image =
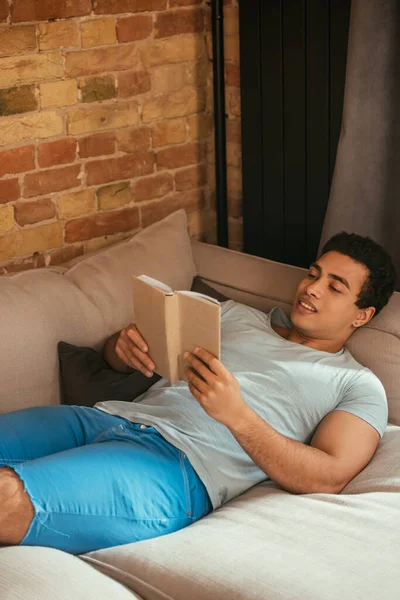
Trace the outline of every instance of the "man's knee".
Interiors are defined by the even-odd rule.
[[[34,515],[34,509],[31,500],[26,492],[22,481],[13,469],[6,467],[0,468],[0,544],[9,545],[15,545],[20,543],[28,530]]]

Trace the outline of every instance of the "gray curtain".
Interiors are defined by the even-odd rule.
[[[350,28],[342,125],[329,201],[320,242],[320,251],[325,241],[341,230],[369,236],[382,245],[392,255],[398,273],[397,290],[400,291],[400,0],[353,0],[351,8]]]

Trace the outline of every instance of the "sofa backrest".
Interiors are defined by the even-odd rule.
[[[0,395],[0,413],[32,406],[58,404],[60,400],[57,342],[62,341],[81,346],[88,346],[100,350],[108,337],[133,321],[132,276],[144,273],[161,280],[176,289],[190,289],[195,270],[187,228],[186,213],[181,209],[160,222],[145,229],[132,238],[101,251],[83,256],[59,268],[38,269],[0,278],[0,330],[2,335],[0,345],[1,382]]]
[[[274,306],[279,306],[289,315],[297,287],[306,270],[301,268],[193,241],[192,246],[193,255],[198,274],[218,290],[237,301],[250,305],[266,312]],[[384,385],[388,400],[389,410],[389,422],[400,425],[400,293],[395,292],[386,307],[369,323],[356,331],[347,342],[346,346],[356,360],[373,371]]]
[[[2,384],[0,390],[0,413],[30,406],[56,404],[60,401],[57,344],[61,340],[80,346],[90,346],[100,351],[108,337],[125,326],[134,319],[131,286],[131,275],[145,273],[168,284],[175,289],[189,289],[194,275],[198,274],[217,289],[234,299],[266,311],[277,305],[289,313],[297,286],[305,271],[300,268],[189,240],[185,211],[180,210],[146,229],[130,239],[95,253],[85,255],[57,268],[40,269],[0,278],[0,330],[2,334],[0,349]],[[368,367],[379,377],[385,387],[389,404],[389,421],[400,425],[400,393],[396,385],[400,372],[400,294],[395,292],[389,303],[372,322],[357,331],[346,344],[356,360]]]

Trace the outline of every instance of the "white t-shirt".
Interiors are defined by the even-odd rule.
[[[382,437],[387,423],[388,411],[385,391],[379,379],[368,369],[359,364],[345,348],[334,354],[318,350],[284,339],[271,326],[271,321],[283,327],[292,327],[291,321],[280,308],[275,307],[267,314],[229,299],[222,304],[221,329],[221,361],[239,382],[243,399],[256,413],[280,433],[291,439],[308,444],[322,419],[332,410],[343,410],[358,416],[374,427]],[[119,415],[133,422],[153,426],[166,439],[185,453],[208,491],[214,509],[268,477],[250,458],[225,426],[211,418],[192,395],[186,382],[181,381],[174,384],[162,379],[131,403],[115,401],[97,403],[95,407],[111,414]]]

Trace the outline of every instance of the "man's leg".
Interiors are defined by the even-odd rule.
[[[38,545],[54,547],[76,554],[163,535],[187,526],[209,512],[212,508],[206,490],[183,453],[167,442],[152,428],[141,430],[138,425],[128,423],[122,429],[110,433],[115,439],[88,445],[23,463],[14,466],[34,507],[34,516],[22,541],[22,545]],[[0,543],[10,543],[7,531],[0,528]],[[22,516],[22,504],[19,497],[20,513],[15,515],[15,524]]]
[[[18,545],[26,534],[34,516],[34,509],[31,501],[24,489],[24,485],[16,473],[11,468],[0,468],[0,543],[6,545]]]
[[[111,415],[94,408],[76,406],[56,405],[23,409],[0,415],[0,467],[8,466],[74,448],[97,441],[108,431],[124,423],[125,419]]]
[[[119,431],[124,425],[126,420],[89,407],[57,405],[55,406],[34,407],[15,411],[0,415],[0,544],[13,545],[20,543],[30,526],[34,516],[34,507],[21,479],[12,467],[26,462],[105,439],[115,431]]]

